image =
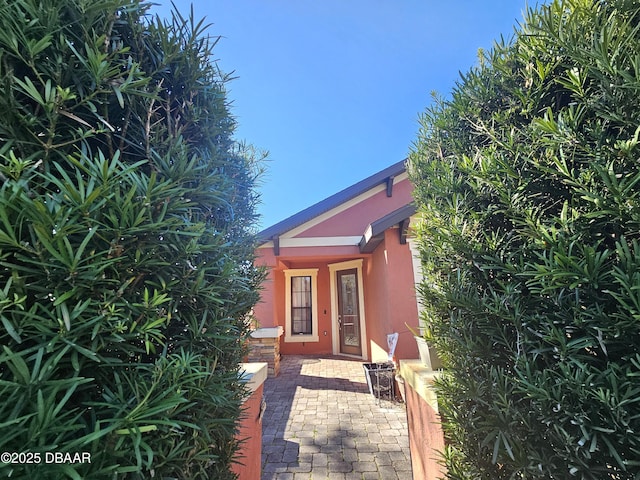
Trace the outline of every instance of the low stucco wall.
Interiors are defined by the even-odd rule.
[[[400,360],[400,374],[404,380],[411,457],[414,480],[435,480],[443,477],[445,473],[444,467],[439,463],[440,453],[444,447],[444,439],[437,407],[437,398],[432,386],[434,380],[439,373],[430,370],[418,360]]]
[[[250,394],[243,404],[243,410],[236,438],[242,442],[236,458],[237,462],[232,467],[232,471],[238,475],[238,480],[259,480],[261,473],[262,425],[263,385],[267,375],[267,363],[243,363],[241,369],[245,371],[244,376]]]

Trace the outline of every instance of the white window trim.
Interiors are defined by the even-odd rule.
[[[318,325],[318,312],[317,289],[317,278],[319,269],[294,269],[284,270],[285,280],[285,333],[284,342],[319,342]],[[299,276],[311,276],[312,306],[312,334],[292,334],[291,315],[291,278]]]
[[[363,258],[328,265],[330,272],[330,285],[332,312],[332,349],[334,355],[351,356],[357,358],[368,359],[368,353],[365,310],[363,274],[362,272],[363,262]],[[359,301],[361,344],[362,352],[361,356],[340,353],[340,345],[337,314],[338,310],[337,290],[336,279],[336,272],[342,270],[355,269],[357,270]]]

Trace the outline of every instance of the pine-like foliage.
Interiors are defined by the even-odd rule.
[[[256,300],[261,273],[252,267],[258,158],[232,139],[234,125],[225,95],[226,77],[219,72],[212,57],[215,40],[205,35],[205,25],[175,12],[169,21],[147,16],[148,6],[136,0],[0,0],[0,331],[0,451],[41,453],[40,463],[0,465],[0,477],[39,479],[141,478],[233,478],[228,469],[237,446],[233,436],[244,393],[238,378],[238,365],[244,353],[245,318]],[[45,464],[45,452],[90,452],[91,464]]]
[[[481,56],[479,65],[460,78],[449,99],[440,99],[421,117],[422,129],[411,153],[410,168],[423,221],[419,228],[425,279],[420,289],[447,371],[437,388],[448,444],[444,457],[451,479],[640,479],[640,101],[640,6],[637,1],[558,0],[530,11],[509,42],[502,41]]]

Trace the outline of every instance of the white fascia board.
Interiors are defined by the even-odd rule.
[[[369,224],[366,229],[363,235],[366,244],[372,238],[373,234],[372,230],[372,226],[373,225]]]
[[[338,236],[334,237],[321,237],[285,238],[280,240],[280,248],[289,247],[322,247],[345,246],[351,246],[358,245],[362,237],[360,236]]]

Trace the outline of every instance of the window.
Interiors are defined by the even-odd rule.
[[[317,294],[317,275],[318,269],[293,269],[284,271],[286,283],[285,316],[285,341],[290,342],[318,341]]]
[[[291,308],[292,334],[312,334],[312,301],[311,280],[311,276],[295,276],[291,278]]]

